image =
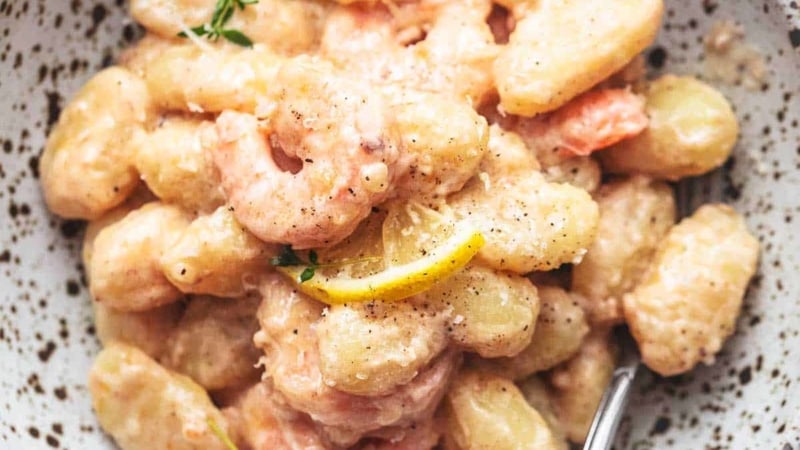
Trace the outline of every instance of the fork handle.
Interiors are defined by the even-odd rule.
[[[638,367],[638,363],[628,366],[618,367],[614,372],[610,382],[602,397],[582,450],[609,450],[612,446],[622,417],[624,412]]]

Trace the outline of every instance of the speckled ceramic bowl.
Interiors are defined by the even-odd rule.
[[[701,73],[702,37],[714,21],[734,18],[745,25],[749,41],[761,49],[767,58],[770,78],[760,91],[721,87],[735,105],[742,123],[742,138],[730,163],[719,173],[690,183],[688,191],[693,204],[718,198],[742,210],[763,244],[762,266],[751,288],[738,329],[713,367],[702,367],[688,375],[666,380],[646,374],[640,379],[617,445],[617,449],[800,449],[800,236],[800,145],[800,8],[795,0],[666,0],[668,11],[657,49],[649,58],[654,71],[663,70],[679,73]],[[0,0],[0,215],[0,426],[0,449],[64,448],[89,450],[114,448],[97,426],[84,382],[97,345],[91,320],[91,311],[79,257],[82,223],[60,221],[46,212],[38,186],[36,164],[47,134],[68,98],[96,71],[113,60],[115,53],[138,33],[126,14],[123,0]]]

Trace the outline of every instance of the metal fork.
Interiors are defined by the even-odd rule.
[[[634,379],[641,363],[639,352],[636,344],[626,330],[617,330],[617,334],[621,347],[620,365],[615,369],[611,380],[602,397],[582,450],[609,450],[613,444],[622,418],[624,414]],[[675,192],[678,218],[688,217],[691,213],[694,194],[698,190],[697,180],[687,179],[676,185]]]
[[[640,357],[635,343],[626,331],[620,330],[616,335],[622,335],[620,339],[621,354],[620,365],[615,369],[611,380],[602,397],[582,450],[609,450],[613,444],[620,423],[627,404],[634,379],[640,365]]]

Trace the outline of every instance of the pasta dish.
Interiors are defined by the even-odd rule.
[[[749,280],[756,270],[759,246],[740,215],[724,204],[706,204],[684,218],[677,215],[672,182],[710,172],[725,163],[737,141],[738,121],[727,99],[712,86],[686,75],[647,76],[642,52],[656,39],[664,9],[660,0],[130,0],[131,15],[147,33],[76,93],[52,132],[40,162],[41,183],[49,209],[61,217],[88,221],[83,253],[101,349],[87,382],[100,425],[123,450],[182,449],[561,449],[583,441],[619,354],[611,330],[627,325],[648,367],[662,376],[683,374],[701,363],[710,364],[734,329]]]

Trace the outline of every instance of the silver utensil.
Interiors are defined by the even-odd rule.
[[[611,380],[602,397],[582,450],[609,450],[613,444],[622,418],[624,414],[634,379],[641,363],[637,345],[626,329],[616,332],[621,346],[621,357],[619,366],[615,370]],[[676,185],[675,192],[678,219],[691,215],[694,194],[698,188],[696,180],[688,179]]]
[[[625,334],[621,339],[621,354],[620,365],[615,369],[611,380],[602,397],[582,450],[609,450],[614,442],[620,422],[625,411],[631,389],[640,364],[640,357],[635,343],[625,330],[616,334]]]

